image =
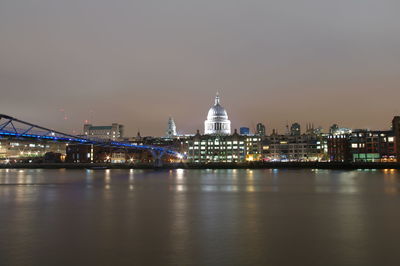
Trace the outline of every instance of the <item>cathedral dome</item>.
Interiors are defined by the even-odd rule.
[[[228,119],[228,116],[226,111],[220,104],[218,98],[218,103],[216,99],[216,104],[212,107],[210,109],[208,113],[207,120],[220,119]]]
[[[220,97],[217,93],[217,95],[215,99],[215,104],[210,109],[207,116],[207,120],[205,122],[205,134],[218,134],[229,135],[231,132],[231,123],[228,119],[228,116],[226,110],[221,106],[220,101]]]

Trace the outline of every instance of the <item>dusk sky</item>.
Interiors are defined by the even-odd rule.
[[[135,135],[138,129],[145,135],[163,135],[170,115],[174,117],[179,133],[194,133],[198,128],[202,131],[208,110],[213,103],[216,91],[220,91],[222,104],[227,110],[234,129],[244,125],[253,128],[258,121],[266,124],[268,133],[275,127],[282,133],[286,122],[313,123],[326,129],[333,123],[353,128],[387,129],[394,115],[400,115],[400,0],[291,0],[248,0],[244,1],[228,0],[143,0],[0,0],[0,112],[62,131],[81,133],[84,120],[89,119],[96,124],[104,125],[119,122],[126,126],[126,135]]]

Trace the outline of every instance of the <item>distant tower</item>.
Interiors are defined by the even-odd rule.
[[[256,126],[256,129],[257,135],[261,136],[265,136],[266,134],[266,129],[264,124],[260,123],[259,122]]]
[[[141,133],[140,135],[140,130],[138,130],[136,138],[137,142],[138,141],[142,140]]]
[[[290,135],[295,136],[299,136],[301,133],[301,128],[300,124],[296,123],[293,123],[291,126],[290,131]]]
[[[177,136],[176,126],[174,121],[172,117],[169,117],[168,124],[166,132],[166,137],[168,138],[172,138],[176,136]]]
[[[290,135],[289,125],[287,121],[286,126],[286,131],[285,135]]]

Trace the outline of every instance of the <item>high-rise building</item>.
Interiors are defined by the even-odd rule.
[[[213,107],[211,107],[208,113],[207,119],[204,124],[205,124],[204,134],[208,135],[230,135],[231,133],[231,123],[228,117],[226,110],[221,106],[220,101],[220,97],[218,93],[217,94],[215,99],[215,103]]]
[[[256,131],[258,136],[266,136],[266,128],[264,124],[260,123],[259,122],[256,126]]]
[[[115,140],[116,140],[123,137],[124,126],[120,124],[116,123],[114,123],[110,126],[94,126],[91,124],[85,124],[83,129],[84,131],[84,135],[91,139]]]
[[[294,136],[298,136],[301,135],[301,128],[300,124],[296,123],[293,123],[291,126],[290,131],[290,135]]]
[[[247,127],[240,127],[239,131],[240,133],[240,135],[250,135],[250,129]]]
[[[166,137],[168,138],[172,138],[177,136],[177,132],[175,123],[173,118],[171,117],[169,117],[168,122],[166,133]]]

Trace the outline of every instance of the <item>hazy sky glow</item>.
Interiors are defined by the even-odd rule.
[[[245,126],[253,127],[258,122],[266,123],[268,129],[277,128],[282,132],[285,124],[297,121],[304,125],[308,122],[327,127],[333,123],[356,128],[388,128],[392,116],[400,113],[400,0],[338,0],[334,1],[316,0],[245,0],[142,0],[0,0],[0,112],[61,130],[74,129],[80,132],[84,119],[91,119],[90,110],[94,111],[94,124],[108,124],[115,121],[125,124],[128,135],[134,135],[139,127],[143,135],[163,135],[169,114],[174,116],[179,132],[192,133],[197,129],[203,130],[203,123],[216,91],[220,91],[223,104],[227,110],[234,128]],[[64,109],[68,117],[66,121],[60,109]]]

